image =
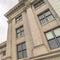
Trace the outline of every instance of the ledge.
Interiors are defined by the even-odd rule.
[[[40,56],[36,56],[29,58],[32,60],[34,59],[35,60],[43,59],[51,57],[60,55],[60,49],[56,49],[58,50],[51,51],[45,54],[39,55]]]
[[[6,40],[5,42],[4,42],[0,44],[0,48],[2,48],[6,46],[7,42]]]

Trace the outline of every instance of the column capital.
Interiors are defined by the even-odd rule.
[[[29,0],[25,3],[25,7],[26,9],[32,6],[31,1]]]

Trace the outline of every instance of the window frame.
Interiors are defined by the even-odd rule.
[[[36,9],[45,5],[46,4],[44,0],[40,0],[36,2],[33,4],[33,5],[35,9]]]
[[[21,26],[16,29],[16,39],[17,38],[24,36],[24,27],[22,24]],[[17,32],[17,31],[19,28],[19,32]],[[22,29],[23,27],[23,30],[20,29]],[[19,33],[19,37],[18,35]]]
[[[41,23],[41,25],[43,25],[48,23],[56,19],[55,18],[50,9],[47,9],[46,10],[38,14],[37,16],[39,20],[40,23]],[[51,17],[52,15],[53,19],[48,20],[47,17]],[[50,14],[47,15],[46,17],[46,14],[47,12],[50,12]],[[44,18],[41,18],[41,19],[39,18],[40,16],[44,16]],[[44,20],[45,22],[43,23],[40,22]],[[45,19],[45,20],[44,19]]]
[[[20,59],[28,57],[27,56],[27,54],[26,44],[27,43],[23,42],[17,45],[17,59]],[[20,45],[22,49],[20,50],[22,51],[18,51],[18,46]],[[24,50],[26,52],[26,56],[25,57],[23,52]],[[19,57],[19,53],[22,53],[22,57]],[[23,48],[23,44],[25,44],[25,49]]]
[[[58,39],[60,37],[59,35],[57,38],[54,32],[54,30],[60,28],[60,26],[58,26],[58,27],[51,29],[51,30],[44,32],[47,42],[51,50],[56,49],[60,47],[60,43]],[[57,45],[59,46],[57,48],[51,48],[50,44],[49,44],[49,41],[51,41],[52,39],[55,39]],[[46,33],[48,33],[48,32],[52,32],[53,35],[54,35],[54,38],[48,40],[47,36],[46,36]],[[52,31],[53,31],[53,32]]]
[[[22,14],[21,14],[15,18],[15,23],[20,23],[18,22],[22,21]],[[18,19],[18,20],[17,21],[17,19]]]

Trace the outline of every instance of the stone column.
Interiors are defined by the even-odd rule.
[[[0,60],[2,60],[2,54],[0,49]]]
[[[16,30],[15,25],[16,27],[15,23],[15,19],[13,19],[12,22],[12,48],[11,46],[12,53],[11,51],[12,55],[12,60],[17,60],[17,54],[16,43]]]
[[[8,34],[7,38],[8,36],[7,41],[7,47],[6,52],[7,56],[6,54],[6,59],[9,60],[11,59],[11,46],[12,34],[12,22],[10,22],[12,21],[8,22]]]
[[[43,40],[44,36],[43,39],[41,35],[43,35],[41,29],[40,31],[41,25],[39,29],[39,26],[37,20],[34,14],[33,10],[31,6],[28,6],[26,10],[27,10],[28,24],[29,22],[30,32],[32,37],[33,45],[34,49],[33,47],[33,52],[34,56],[42,55],[43,54],[47,53],[47,50],[45,45],[44,44]]]
[[[28,59],[29,58],[33,56],[33,43],[31,34],[29,24],[27,16],[27,12],[25,10],[22,14],[24,22],[24,28],[25,34],[25,38],[27,50]]]
[[[42,42],[40,33],[38,25],[36,20],[32,9],[30,5],[27,9],[27,11],[28,21],[31,33],[34,44],[34,46],[37,46],[43,44],[43,42]]]

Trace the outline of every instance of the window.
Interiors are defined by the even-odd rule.
[[[48,43],[51,49],[54,49],[60,47],[60,28],[55,28],[57,29],[54,29],[50,31],[45,33],[48,41]]]
[[[24,30],[23,25],[21,26],[20,27],[16,29],[16,38],[20,37],[24,35]]]
[[[54,20],[54,17],[49,9],[47,10],[41,14],[38,15],[39,20],[42,25],[45,24],[50,21]]]
[[[34,5],[35,9],[36,8],[43,6],[45,4],[44,0],[41,0],[39,1],[35,4]]]
[[[16,23],[20,22],[22,19],[22,15],[19,16],[15,19]]]
[[[3,51],[3,56],[7,55],[6,54],[6,51]]]
[[[26,46],[25,42],[22,43],[18,45],[17,46],[17,58],[20,59],[27,57]]]

